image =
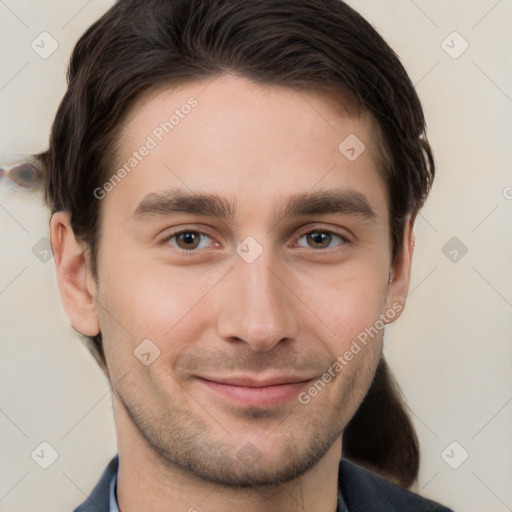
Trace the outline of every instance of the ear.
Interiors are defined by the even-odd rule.
[[[90,270],[90,257],[89,252],[83,245],[78,243],[70,223],[70,215],[66,212],[57,212],[52,215],[50,223],[50,239],[56,267],[57,279],[62,302],[65,310],[74,328],[81,333],[88,336],[96,336],[100,331],[95,299],[97,292],[96,283]]]
[[[390,323],[397,319],[401,314],[404,308],[409,289],[413,255],[414,249],[414,238],[413,229],[416,215],[409,217],[406,222],[403,237],[402,249],[391,264],[388,287],[388,293],[386,303],[386,311],[391,314],[385,314],[384,319],[386,323]]]

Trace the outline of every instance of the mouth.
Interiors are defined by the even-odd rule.
[[[313,379],[308,377],[286,376],[277,376],[270,378],[262,379],[246,376],[240,376],[231,378],[197,377],[198,381],[209,391],[229,402],[244,406],[261,407],[269,407],[281,405],[297,397],[298,395]]]

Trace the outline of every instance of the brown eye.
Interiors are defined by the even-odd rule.
[[[299,246],[313,249],[323,249],[334,248],[348,243],[348,240],[340,235],[327,231],[316,230],[305,234],[300,237],[298,243]],[[304,238],[306,242],[303,242]]]
[[[174,251],[184,254],[189,254],[202,252],[203,249],[213,249],[219,247],[219,244],[213,240],[211,236],[203,232],[190,229],[182,229],[180,231],[176,231],[167,235],[161,242],[162,243],[172,247]]]
[[[307,240],[311,247],[316,248],[324,248],[328,247],[331,240],[331,234],[327,233],[319,232],[312,232],[307,235]]]
[[[186,231],[175,235],[176,239],[176,243],[179,248],[186,250],[195,249],[199,246],[201,234],[196,232],[190,231]]]

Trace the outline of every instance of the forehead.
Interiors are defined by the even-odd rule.
[[[189,83],[174,87],[165,88],[143,95],[131,109],[123,124],[115,153],[114,173],[124,167],[123,177],[112,189],[102,207],[113,201],[121,201],[134,209],[147,194],[179,188],[191,193],[213,192],[228,199],[236,199],[243,209],[274,212],[286,196],[324,189],[346,189],[364,194],[382,218],[387,214],[387,194],[378,169],[379,162],[375,121],[368,113],[363,112],[358,115],[328,93],[295,90],[287,87],[262,85],[238,76],[224,75],[211,80]]]

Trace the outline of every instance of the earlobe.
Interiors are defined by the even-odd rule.
[[[96,336],[100,331],[95,299],[97,290],[95,281],[90,270],[90,259],[89,254],[83,244],[78,243],[70,223],[70,215],[66,212],[55,212],[52,217],[50,223],[50,237],[56,268],[58,284],[62,302],[65,310],[74,328],[83,334],[89,336]]]
[[[406,298],[408,294],[409,290],[413,254],[414,250],[414,236],[413,229],[416,216],[409,216],[405,224],[404,235],[402,249],[393,262],[390,271],[388,281],[388,292],[386,304],[386,311],[393,310],[393,315],[384,315],[387,319],[387,323],[391,323],[399,317],[405,307]]]

